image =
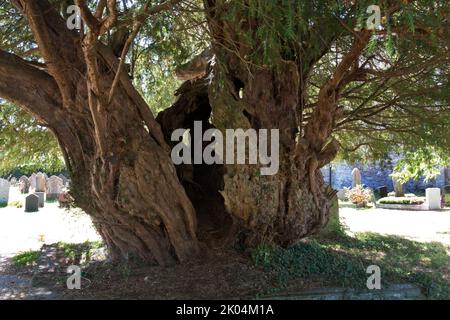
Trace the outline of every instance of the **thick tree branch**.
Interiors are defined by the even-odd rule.
[[[51,6],[47,0],[20,0],[20,3],[26,16],[39,48],[39,50],[46,63],[49,73],[55,78],[66,104],[69,104],[69,100],[71,96],[71,89],[78,78],[80,73],[84,74],[84,65],[75,63],[80,61],[81,48],[78,35],[66,27],[66,23],[56,10]]]
[[[370,39],[371,32],[366,30],[360,32],[357,37],[355,37],[354,42],[350,50],[343,58],[337,67],[331,78],[324,84],[319,93],[318,102],[317,106],[314,111],[310,120],[305,129],[305,137],[311,148],[317,152],[320,152],[331,133],[333,128],[336,115],[337,107],[338,93],[341,88],[342,82],[348,74],[350,68],[358,59],[367,45]]]
[[[0,97],[1,97],[22,107],[32,114],[43,123],[48,124],[54,121],[56,111],[62,107],[62,102],[57,85],[53,78],[44,71],[30,65],[28,62],[13,54],[0,50]]]

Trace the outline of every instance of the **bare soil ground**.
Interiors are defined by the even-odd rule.
[[[113,265],[105,261],[96,261],[83,268],[81,290],[67,290],[66,281],[68,276],[64,271],[71,262],[65,262],[60,258],[64,254],[57,254],[58,264],[58,268],[53,272],[46,272],[35,274],[33,280],[33,286],[49,288],[59,299],[219,299],[254,298],[265,289],[270,280],[270,274],[254,267],[248,257],[233,250],[227,250],[212,256],[205,263],[192,263],[168,267],[150,266],[132,262],[125,264]]]

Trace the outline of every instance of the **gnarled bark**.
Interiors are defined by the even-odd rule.
[[[197,226],[195,211],[178,179],[170,158],[169,147],[164,141],[162,132],[147,106],[125,73],[118,75],[119,82],[110,100],[106,99],[104,93],[110,91],[119,63],[112,50],[93,38],[88,43],[81,35],[67,29],[64,21],[47,1],[22,0],[17,3],[27,19],[46,64],[47,71],[39,70],[20,58],[4,52],[0,54],[0,94],[31,112],[45,125],[53,131],[60,144],[73,182],[71,191],[77,204],[91,216],[97,229],[107,244],[113,258],[136,256],[148,261],[165,265],[194,258],[199,255],[199,247],[196,234]]]

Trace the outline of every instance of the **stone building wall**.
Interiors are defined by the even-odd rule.
[[[321,169],[325,182],[331,185],[334,189],[338,190],[343,188],[352,186],[352,178],[351,171],[356,167],[360,170],[362,178],[363,185],[375,189],[381,186],[387,186],[389,192],[394,190],[390,175],[393,171],[394,162],[387,162],[370,165],[365,165],[357,163],[353,164],[350,164],[346,162],[337,162],[331,164],[331,181],[330,178],[330,164]],[[442,187],[445,185],[444,168],[441,169],[441,174],[434,179],[425,183],[423,178],[418,181],[411,180],[404,184],[404,188],[405,192],[415,192],[423,190],[430,187]]]

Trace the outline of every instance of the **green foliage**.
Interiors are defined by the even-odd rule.
[[[0,175],[5,175],[15,170],[21,172],[25,172],[29,173],[41,170],[48,172],[60,171],[64,169],[64,164],[57,141],[51,132],[47,129],[39,125],[30,115],[13,105],[0,100],[0,117],[3,121],[0,122]]]
[[[8,205],[8,206],[18,208],[22,208],[23,206],[22,202],[20,201],[12,201],[14,202],[10,202]]]
[[[427,297],[431,299],[447,299],[450,295],[450,281],[445,277],[450,261],[450,257],[447,253],[450,247],[437,243],[421,243],[394,236],[385,236],[369,233],[360,233],[354,238],[346,236],[340,238],[312,240],[300,243],[287,249],[279,248],[272,248],[268,251],[267,246],[259,246],[252,255],[256,265],[270,271],[275,275],[276,287],[270,290],[280,290],[286,287],[290,279],[308,279],[317,281],[326,286],[340,286],[348,288],[361,289],[365,288],[368,275],[365,269],[370,265],[378,265],[381,269],[382,286],[394,283],[408,282],[416,284],[422,287]],[[261,256],[265,259],[254,259]]]
[[[425,202],[425,198],[410,197],[384,197],[386,198],[381,198],[379,201],[380,204],[398,204],[415,205],[419,205],[424,203]]]
[[[393,153],[406,155],[397,170],[405,180],[422,176],[431,179],[437,172],[437,159],[440,165],[447,163],[450,147],[449,78],[448,61],[421,71],[420,66],[431,58],[449,57],[447,40],[449,1],[420,0],[411,5],[399,0],[388,2],[399,6],[399,10],[388,17],[385,1],[339,1],[325,0],[303,1],[282,0],[278,1],[257,0],[239,1],[216,0],[216,5],[232,28],[236,28],[237,40],[228,48],[238,52],[234,47],[251,48],[241,59],[251,66],[277,68],[280,61],[295,62],[299,70],[309,75],[305,89],[308,100],[301,110],[307,120],[316,105],[319,87],[333,75],[338,60],[349,51],[354,36],[352,31],[364,28],[368,15],[366,10],[369,5],[380,4],[382,12],[382,29],[374,35],[359,61],[361,67],[371,66],[371,71],[364,80],[352,81],[340,93],[338,104],[345,117],[339,121],[333,135],[342,145],[340,159],[365,162],[386,159]],[[211,44],[201,0],[185,1],[172,10],[164,11],[148,20],[135,40],[126,58],[135,85],[142,94],[155,115],[172,104],[175,98],[174,93],[180,82],[173,77],[174,70]],[[24,113],[1,101],[0,112],[0,176],[16,168],[29,172],[43,170],[48,172],[63,169],[63,162],[53,135]],[[3,1],[0,7],[0,49],[21,54],[37,46],[26,22],[10,2]],[[145,0],[119,2],[119,22],[129,19],[140,10]],[[390,78],[379,74],[392,68],[396,70],[416,70],[416,72]],[[40,54],[33,52],[25,57],[39,62]],[[111,39],[111,33],[101,39],[107,45]],[[51,0],[60,8],[64,0]],[[92,8],[95,2],[89,1]]]
[[[405,183],[410,179],[418,180],[418,179],[423,177],[426,182],[433,179],[441,173],[441,166],[450,165],[450,153],[443,151],[435,151],[434,147],[430,146],[427,148],[418,149],[414,152],[405,152],[404,157],[397,162],[394,168],[394,172],[393,176],[397,177],[401,183]]]
[[[12,257],[12,261],[16,267],[23,267],[32,266],[36,264],[38,259],[40,255],[40,251],[36,251],[31,250],[23,252],[22,252]]]
[[[72,261],[79,260],[84,255],[87,261],[89,261],[93,251],[102,247],[103,247],[103,242],[99,241],[87,241],[83,243],[76,243],[58,242],[56,245],[57,248],[63,251],[65,257]]]

